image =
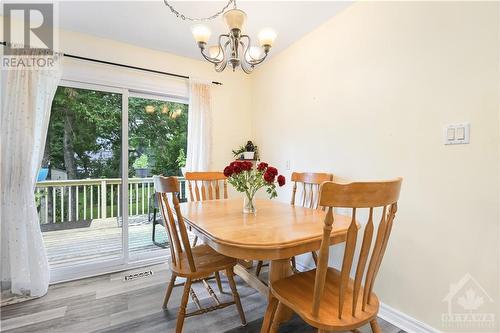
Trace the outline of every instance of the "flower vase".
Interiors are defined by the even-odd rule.
[[[255,198],[254,196],[250,197],[247,195],[246,194],[244,198],[243,213],[246,214],[252,214],[256,212]]]

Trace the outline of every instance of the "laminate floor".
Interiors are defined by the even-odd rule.
[[[162,310],[161,306],[170,273],[166,264],[135,270],[104,275],[50,286],[48,294],[41,298],[6,306],[0,308],[0,331],[7,333],[50,332],[73,333],[97,332],[101,333],[174,332],[178,308],[183,287],[174,288],[168,310]],[[237,283],[248,325],[242,328],[235,306],[230,307],[203,315],[186,318],[183,332],[215,333],[222,332],[238,333],[243,332],[259,332],[267,301],[263,296],[236,277]],[[298,333],[316,331],[295,316],[291,321],[281,327],[280,332]],[[193,286],[202,304],[208,304],[212,301],[200,282]],[[380,319],[378,319],[383,333],[405,333],[398,328]],[[150,270],[154,275],[125,282],[125,275]],[[226,278],[222,275],[224,294],[220,296],[221,300],[231,299],[230,290]],[[364,333],[372,332],[367,325],[360,330]],[[214,280],[209,280],[210,285],[217,292]],[[196,308],[191,301],[188,306],[188,311]],[[267,273],[263,271],[262,276],[264,279]]]

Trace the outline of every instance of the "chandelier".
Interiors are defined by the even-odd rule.
[[[207,45],[211,35],[210,29],[206,26],[201,24],[194,25],[191,30],[203,57],[214,65],[217,72],[222,72],[229,63],[234,72],[240,66],[244,72],[248,74],[254,70],[255,66],[263,62],[266,58],[271,48],[276,37],[276,33],[271,29],[267,28],[260,31],[258,35],[259,46],[252,45],[251,37],[243,33],[246,17],[246,13],[236,7],[236,0],[229,0],[227,4],[218,12],[208,17],[202,18],[192,18],[182,14],[177,11],[165,0],[164,1],[165,5],[171,10],[173,14],[182,19],[195,22],[200,22],[212,20],[222,14],[230,33],[218,35],[217,44],[213,45]],[[227,9],[232,2],[234,8],[227,10]]]

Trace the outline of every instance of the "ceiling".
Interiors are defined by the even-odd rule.
[[[59,25],[62,29],[79,32],[128,43],[139,46],[168,52],[179,55],[198,59],[202,58],[191,34],[190,26],[194,23],[181,20],[171,13],[162,0],[156,1],[59,1]],[[257,35],[261,28],[270,27],[277,31],[278,37],[270,54],[275,54],[284,49],[299,38],[336,14],[351,3],[349,2],[319,1],[238,1],[238,7],[247,13],[247,19],[246,32],[256,41]],[[197,17],[207,17],[220,10],[227,3],[224,1],[176,1],[170,3],[180,12],[188,16]],[[214,20],[206,23],[212,30],[212,36],[210,42],[214,43],[216,36],[228,32],[220,16]]]

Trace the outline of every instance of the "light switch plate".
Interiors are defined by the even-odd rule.
[[[470,141],[470,123],[458,123],[456,124],[452,124],[444,126],[443,140],[445,145],[468,144]]]
[[[456,130],[455,128],[451,128],[449,127],[445,130],[447,131],[446,138],[449,141],[455,140],[455,134]]]

